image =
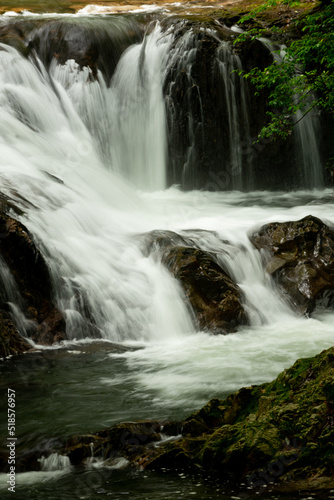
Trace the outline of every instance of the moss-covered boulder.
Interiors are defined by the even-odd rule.
[[[275,488],[290,490],[297,488],[303,490],[334,489],[334,346],[311,358],[297,360],[291,368],[285,370],[271,383],[243,388],[228,396],[225,400],[213,399],[202,408],[181,422],[142,421],[122,423],[96,433],[70,437],[64,440],[56,439],[36,444],[33,449],[27,450],[24,442],[18,442],[17,457],[18,471],[37,470],[41,467],[42,457],[46,458],[55,453],[68,458],[72,466],[81,466],[86,463],[103,460],[106,466],[115,463],[121,458],[129,460],[130,465],[155,470],[191,470],[201,474],[213,476],[223,481],[230,480],[240,484],[240,493],[245,486],[247,495],[275,483]],[[0,454],[0,461],[6,469],[6,456]]]
[[[231,395],[225,400],[212,400],[199,411],[187,418],[183,424],[183,436],[180,440],[161,447],[159,455],[146,462],[146,466],[153,469],[168,468],[191,468],[208,472],[224,479],[231,477],[235,480],[248,480],[248,487],[260,487],[274,482],[287,483],[298,482],[299,487],[308,488],[323,486],[334,488],[334,347],[312,358],[300,359],[289,369],[281,373],[273,382],[257,386],[242,389]]]
[[[24,443],[18,443],[18,462],[20,471],[39,469],[42,455],[46,458],[54,453],[67,457],[72,465],[77,466],[97,460],[103,460],[107,466],[122,458],[127,459],[131,465],[154,470],[191,470],[201,474],[208,474],[223,481],[230,480],[240,484],[240,493],[245,485],[247,494],[275,484],[275,488],[290,490],[296,489],[309,490],[323,488],[334,489],[334,346],[311,358],[297,360],[291,368],[283,371],[273,382],[244,388],[230,395],[224,400],[214,399],[182,422],[174,422],[144,421],[123,423],[93,434],[68,437],[65,441],[59,440],[50,441],[36,445],[33,450],[24,450]],[[166,441],[166,436],[175,437]]]
[[[303,313],[311,313],[317,305],[332,307],[334,302],[334,231],[319,219],[310,215],[298,221],[279,223],[271,223],[267,224],[251,235],[250,239],[256,248],[262,251],[266,264],[266,270],[274,279],[284,294],[296,309]]]

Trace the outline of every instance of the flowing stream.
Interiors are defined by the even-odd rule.
[[[183,191],[177,186],[167,187],[167,120],[163,88],[166,69],[175,57],[172,30],[163,33],[158,23],[140,43],[130,46],[123,54],[109,83],[101,76],[94,80],[89,69],[80,67],[72,59],[61,65],[52,60],[48,70],[38,58],[27,59],[7,45],[0,45],[0,173],[1,191],[12,199],[24,212],[20,219],[34,236],[51,269],[56,303],[66,316],[68,342],[48,348],[36,346],[37,352],[0,363],[1,386],[15,388],[17,396],[17,435],[29,445],[56,437],[96,431],[121,421],[142,418],[181,419],[213,397],[223,397],[242,386],[269,381],[300,357],[311,356],[333,344],[333,312],[319,310],[310,318],[300,318],[280,296],[263,268],[260,254],[250,245],[248,234],[266,222],[295,220],[310,214],[334,224],[334,204],[331,190],[321,189],[302,189],[290,192],[256,191],[251,169],[247,173],[255,190],[249,192],[200,190]],[[191,237],[201,249],[215,251],[245,294],[245,307],[251,319],[251,325],[225,337],[195,330],[180,286],[163,267],[157,254],[146,255],[142,236],[153,229],[169,230]],[[239,491],[226,491],[213,483],[183,475],[158,476],[154,474],[130,471],[117,464],[111,469],[74,470],[58,457],[43,462],[43,471],[17,475],[17,498],[102,498],[164,499],[185,498],[238,498]],[[0,262],[1,277],[17,318],[19,302],[5,266]],[[239,59],[224,58],[223,44],[218,52],[218,66],[223,73],[229,65],[239,67]],[[236,188],[241,177],[238,145],[232,144],[230,153],[237,170],[234,182]],[[241,130],[232,128],[237,111],[232,100],[228,112],[231,120],[230,129],[238,139]],[[221,91],[233,97],[234,80]],[[1,475],[0,488],[6,499],[6,478]],[[246,101],[246,90],[241,88],[242,101]],[[1,411],[1,426],[6,421]]]

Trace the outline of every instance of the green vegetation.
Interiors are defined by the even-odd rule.
[[[289,42],[283,54],[279,54],[275,61],[268,67],[264,69],[255,68],[244,74],[245,78],[251,81],[258,93],[265,90],[268,94],[267,104],[268,108],[267,114],[269,118],[268,124],[261,130],[260,137],[286,137],[291,133],[292,127],[312,109],[316,107],[332,114],[334,109],[334,0],[327,0],[322,2],[307,14],[299,18],[294,24],[294,28],[297,38]],[[250,14],[242,18],[239,23],[247,21],[264,10],[280,4],[288,4],[290,8],[293,2],[286,0],[268,0]],[[256,38],[264,31],[254,28],[242,34],[237,41],[241,41],[248,37]],[[296,120],[296,111],[301,111],[301,116]],[[294,0],[293,5],[301,4]]]

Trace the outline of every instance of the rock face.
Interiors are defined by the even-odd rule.
[[[305,314],[311,313],[317,305],[333,306],[334,300],[334,231],[316,217],[308,216],[296,222],[272,223],[265,225],[252,235],[250,239],[257,249],[264,251],[267,272],[272,275],[277,284],[296,309]]]
[[[236,327],[240,325],[247,324],[248,319],[241,302],[241,292],[239,288],[224,270],[219,266],[210,253],[206,252],[202,250],[188,247],[176,246],[177,247],[167,249],[162,256],[162,261],[173,275],[180,283],[195,313],[199,329],[209,330],[215,333],[227,333],[235,331]]]
[[[20,336],[13,324],[9,325],[10,319],[7,302],[15,302],[29,321],[29,337],[36,342],[44,344],[49,344],[66,338],[64,317],[52,302],[52,286],[48,268],[42,255],[36,246],[29,232],[26,227],[6,213],[6,203],[1,203],[0,208],[0,244],[1,272],[6,274],[0,290],[0,309],[3,317],[2,326],[8,325],[7,329],[2,330],[6,338],[5,347],[0,353],[3,356],[24,350],[27,346],[25,342],[22,343],[22,349],[15,347]],[[13,345],[13,350],[8,346]]]

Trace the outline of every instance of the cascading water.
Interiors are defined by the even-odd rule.
[[[52,60],[47,71],[37,57],[26,59],[11,47],[1,44],[1,95],[2,119],[0,127],[2,145],[1,172],[4,193],[12,198],[26,211],[22,219],[36,237],[48,260],[52,273],[57,304],[66,316],[68,338],[96,336],[116,341],[165,337],[188,333],[193,329],[179,286],[153,257],[143,257],[140,246],[140,234],[158,227],[181,230],[179,210],[169,206],[166,214],[158,202],[152,207],[150,198],[140,196],[119,177],[126,177],[137,188],[148,190],[161,189],[165,187],[166,123],[163,95],[164,82],[170,67],[184,72],[190,84],[199,47],[194,41],[194,31],[188,30],[175,43],[170,28],[165,34],[157,23],[141,42],[124,51],[109,87],[100,72],[95,80],[90,69],[82,68],[72,59],[62,65]],[[220,259],[244,291],[247,309],[253,325],[267,324],[278,314],[290,314],[263,271],[259,255],[251,247],[244,232],[236,231],[227,238],[224,229],[219,236],[234,242],[232,247],[225,248],[217,238],[210,249],[221,253]],[[222,93],[227,107],[229,160],[236,171],[231,185],[239,189],[244,182],[249,186],[250,178],[244,181],[240,148],[241,136],[249,139],[246,90],[235,70],[242,68],[240,59],[231,52],[226,42],[221,42],[214,56],[223,84]],[[192,202],[186,215],[186,225],[196,224],[197,209]],[[236,127],[238,112],[243,118],[243,129]],[[188,125],[193,129],[196,117],[189,114]],[[210,250],[207,242],[202,236],[199,247]],[[242,105],[239,113],[237,106],[238,101]],[[174,94],[170,86],[169,96]],[[203,118],[198,126],[203,127]]]
[[[0,47],[0,169],[1,191],[23,210],[20,219],[33,235],[51,270],[56,304],[65,313],[69,343],[49,349],[54,357],[50,362],[44,353],[41,363],[26,355],[19,368],[11,372],[11,384],[18,387],[20,432],[26,441],[79,432],[88,433],[121,420],[144,418],[178,418],[197,408],[211,397],[221,397],[242,386],[269,380],[299,357],[311,355],[332,344],[332,313],[317,312],[313,318],[299,318],[283,300],[263,267],[261,255],[250,245],[248,234],[255,227],[271,221],[295,220],[309,214],[321,217],[325,206],[327,219],[334,221],[334,204],[324,191],[290,193],[217,191],[229,188],[248,189],[257,186],[256,163],[245,166],[244,153],[236,142],[251,138],[247,91],[235,72],[228,82],[230,69],[240,69],[240,61],[215,34],[204,31],[162,29],[157,25],[133,45],[125,48],[110,81],[99,67],[95,73],[71,59],[63,63],[55,59],[46,64],[35,55],[28,59],[4,43]],[[180,286],[161,264],[158,252],[147,256],[143,252],[143,235],[155,229],[171,230],[194,241],[196,246],[213,253],[242,289],[250,324],[232,335],[214,336],[207,332],[196,332]],[[68,471],[71,492],[80,479],[71,475],[67,462],[56,454],[42,461],[43,474]],[[171,164],[175,168],[172,182],[198,177],[208,190],[184,192],[175,187],[165,188]],[[8,277],[8,269],[0,262],[2,280],[7,302],[20,304],[15,285]],[[236,169],[232,181],[226,184],[221,161],[225,160]],[[217,148],[205,127],[211,124],[225,140]],[[207,120],[215,106],[219,114],[225,102],[224,123]],[[208,45],[212,51],[212,65],[203,66],[203,50]],[[204,149],[214,149],[218,167],[213,170]],[[22,490],[29,481],[37,483],[46,477],[22,475]],[[208,97],[198,79],[201,72],[206,75]],[[176,132],[182,134],[183,144],[172,144]],[[91,337],[108,340],[97,347]],[[238,128],[233,122],[238,116],[244,123]],[[217,99],[207,108],[212,92]],[[206,177],[201,175],[201,167],[208,168]],[[35,398],[43,398],[39,409]]]
[[[244,155],[242,150],[249,148],[251,141],[249,123],[249,110],[247,104],[248,103],[245,80],[237,73],[242,71],[242,64],[239,56],[232,52],[230,46],[227,42],[223,43],[217,48],[217,64],[223,78],[223,84],[225,96],[229,129],[229,146],[230,156],[228,162],[227,173],[230,177],[231,181],[230,183],[231,189],[242,190],[250,190],[254,188],[254,182],[252,168],[252,154]]]
[[[302,110],[298,109],[293,119],[295,124],[294,131],[294,137],[296,156],[296,165],[301,168],[302,174],[301,185],[306,188],[310,189],[315,188],[320,188],[324,186],[324,176],[322,164],[320,156],[320,143],[319,139],[320,133],[320,128],[319,117],[316,110],[312,109],[311,98],[309,104],[311,110]],[[285,45],[279,46],[275,45],[265,38],[260,38],[260,40],[270,51],[277,64],[280,64],[286,56]],[[297,104],[299,98],[297,94],[294,98]]]
[[[0,55],[3,69],[11,67],[11,71],[3,72],[2,99],[4,114],[1,130],[5,153],[2,157],[4,192],[12,196],[14,191],[20,190],[20,195],[29,201],[34,208],[24,207],[28,214],[27,225],[40,241],[50,260],[49,264],[53,273],[58,305],[66,313],[68,338],[81,338],[90,334],[88,326],[96,328],[103,337],[115,340],[134,337],[138,338],[150,336],[155,327],[152,322],[157,310],[152,310],[150,297],[156,285],[150,277],[150,259],[144,261],[137,247],[130,239],[129,235],[141,230],[132,213],[145,213],[145,206],[136,196],[131,187],[126,185],[101,163],[94,138],[89,133],[72,105],[85,94],[95,101],[93,123],[96,123],[96,114],[103,114],[105,100],[100,99],[102,92],[95,92],[100,83],[87,81],[87,71],[79,73],[74,64],[69,64],[57,71],[51,69],[50,75],[36,68],[31,61],[27,61],[14,50],[3,47]],[[171,279],[166,272],[160,274],[167,287]],[[14,133],[17,143],[16,149],[12,148],[11,141]],[[43,155],[35,153],[38,146],[43,151]],[[155,304],[160,308],[165,306],[165,301]],[[102,91],[106,89],[102,82]]]

